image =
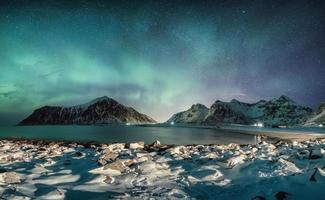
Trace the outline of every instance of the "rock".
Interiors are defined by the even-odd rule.
[[[253,153],[257,152],[259,150],[255,147],[253,147],[251,151]]]
[[[159,140],[154,141],[150,146],[153,147],[157,147],[161,146],[161,144]]]
[[[153,159],[149,156],[143,156],[141,157],[136,159],[136,162],[139,163],[144,162],[149,160],[151,160]],[[152,159],[150,159],[150,158],[151,158]]]
[[[21,183],[21,180],[19,174],[18,174],[15,172],[5,172],[1,174],[0,175],[0,182],[2,182],[6,184],[16,184]]]
[[[278,167],[280,174],[290,175],[302,173],[302,170],[297,167],[294,163],[289,161],[282,158],[281,157],[278,161]]]
[[[106,176],[105,180],[104,178],[104,182],[108,184],[112,184],[114,182],[114,178],[109,176]]]
[[[104,154],[102,158],[107,161],[112,161],[116,160],[116,159],[118,156],[119,155],[113,152],[109,152],[109,153]]]
[[[233,157],[229,159],[228,158],[227,164],[227,168],[231,169],[232,168],[236,165],[242,163],[244,163],[244,161],[247,156],[243,155],[238,155],[240,156]]]
[[[142,141],[141,141],[134,143],[130,143],[129,145],[129,149],[143,149],[144,147],[144,142]]]
[[[107,164],[108,162],[105,160],[101,158],[100,159],[99,158],[97,162],[99,166],[103,166]]]
[[[123,161],[124,165],[127,166],[131,166],[134,162],[134,160],[130,159],[126,159],[128,160]]]
[[[310,152],[307,150],[303,150],[299,152],[297,152],[297,155],[298,159],[305,159],[309,158]]]
[[[312,149],[310,153],[309,159],[318,159],[323,157],[324,150],[320,148],[318,149]]]
[[[287,198],[290,194],[286,192],[282,191],[278,192],[275,196],[277,200],[283,200],[287,199]]]
[[[118,171],[122,173],[123,172],[126,170],[126,167],[122,161],[119,160],[111,163],[109,163],[104,166],[104,170],[106,169],[110,169]]]
[[[276,146],[272,144],[268,144],[268,148],[270,151],[274,151],[277,147]]]
[[[47,151],[47,149],[43,147],[42,147],[37,150],[39,151]]]
[[[98,165],[102,166],[107,164],[109,161],[113,161],[116,160],[116,159],[118,156],[119,155],[113,152],[108,152],[102,156],[98,161]]]
[[[109,150],[114,151],[119,150],[123,150],[125,147],[125,143],[113,143],[115,144],[110,144],[108,147]]]
[[[188,152],[186,147],[184,146],[176,146],[176,147],[165,150],[171,153],[171,155],[176,154],[184,154]]]

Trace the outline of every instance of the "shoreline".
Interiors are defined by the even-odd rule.
[[[6,199],[22,198],[27,199],[87,199],[91,198],[140,199],[153,198],[164,199],[168,198],[177,199],[262,199],[273,199],[278,195],[291,196],[295,199],[319,199],[325,195],[325,139],[307,140],[302,142],[283,140],[273,143],[262,139],[261,143],[241,145],[233,143],[227,145],[223,144],[197,145],[193,144],[183,145],[164,145],[157,141],[151,144],[143,144],[145,142],[100,144],[59,141],[30,140],[22,139],[0,140],[0,197]]]
[[[249,135],[253,135],[258,136],[256,135],[264,136],[271,139],[280,140],[298,141],[300,142],[310,140],[321,139],[325,139],[325,134],[315,134],[311,133],[303,132],[298,133],[293,131],[292,132],[284,131],[273,131],[255,130],[257,131],[245,130],[242,129],[240,130],[228,128],[220,128],[220,130],[225,131],[230,131],[235,133],[239,133]]]
[[[216,135],[219,135],[216,137],[222,137],[223,134],[225,138],[237,138],[242,134],[243,138],[250,136],[260,136],[268,138],[268,142],[275,142],[279,140],[298,141],[303,141],[310,140],[321,139],[325,138],[325,133],[320,132],[316,133],[314,130],[309,132],[305,130],[285,129],[284,130],[280,129],[262,129],[254,128],[246,126],[223,126],[219,127],[213,126],[189,125],[186,126],[182,125],[169,126],[167,125],[151,125],[145,124],[147,125],[122,125],[128,127],[147,127],[176,128],[185,128],[203,130],[215,130],[217,131]],[[51,138],[47,139],[39,139],[52,142],[54,141],[67,142],[78,142],[83,144],[90,143],[99,145],[104,142],[88,139],[83,139],[76,141],[73,139],[55,138],[51,139]],[[247,139],[243,139],[240,143],[240,139],[232,141],[231,140],[228,142],[226,141],[206,143],[206,142],[202,143],[198,142],[197,144],[223,144],[227,143],[252,144]],[[26,136],[5,136],[0,139],[29,140],[40,140],[36,138],[30,137]],[[180,145],[180,143],[172,143],[169,141],[165,144],[176,145]],[[190,144],[193,142],[187,141],[183,145]],[[122,138],[116,142],[124,142]],[[151,141],[159,138],[153,137]],[[103,143],[109,143],[108,141]],[[146,142],[151,142],[147,140]]]

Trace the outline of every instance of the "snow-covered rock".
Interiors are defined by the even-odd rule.
[[[325,153],[325,150],[321,148],[314,148],[316,149],[312,149],[310,153],[310,157],[308,158],[313,159],[317,159],[322,158]]]
[[[15,172],[5,172],[0,174],[0,183],[7,184],[16,184],[21,183],[21,179],[19,175]]]
[[[134,143],[130,143],[129,145],[129,149],[143,149],[144,147],[144,142],[142,141],[141,141]]]

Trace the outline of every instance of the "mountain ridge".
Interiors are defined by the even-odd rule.
[[[275,98],[268,101],[264,100],[260,100],[254,103],[250,103],[242,102],[236,99],[232,99],[231,101],[227,102],[216,100],[208,109],[208,113],[196,113],[197,116],[202,116],[196,121],[190,120],[183,116],[182,118],[177,118],[179,112],[173,115],[170,119],[165,122],[169,123],[172,122],[185,124],[190,123],[194,123],[206,125],[227,124],[252,124],[260,122],[267,126],[293,126],[303,124],[312,114],[312,109],[308,107],[299,105],[289,97],[283,95],[278,98]],[[179,113],[193,113],[193,111],[192,107],[187,110]]]
[[[104,96],[95,99],[87,103],[78,105],[65,107],[63,106],[44,106],[37,109],[33,111],[33,113],[19,123],[18,125],[57,125],[80,124],[96,124],[119,123],[155,123],[156,121],[150,117],[144,114],[140,113],[133,108],[121,104],[115,100],[106,96]]]

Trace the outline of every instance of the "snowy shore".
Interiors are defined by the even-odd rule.
[[[141,142],[126,144],[122,143],[108,144],[84,144],[61,142],[52,142],[25,140],[0,140],[0,199],[7,199],[146,199],[150,198],[155,199],[325,199],[325,139],[318,139],[300,142],[292,141],[279,141],[273,144],[263,141],[259,144],[239,145],[235,144],[223,145],[192,145],[180,146],[162,145],[158,140],[149,146]]]

